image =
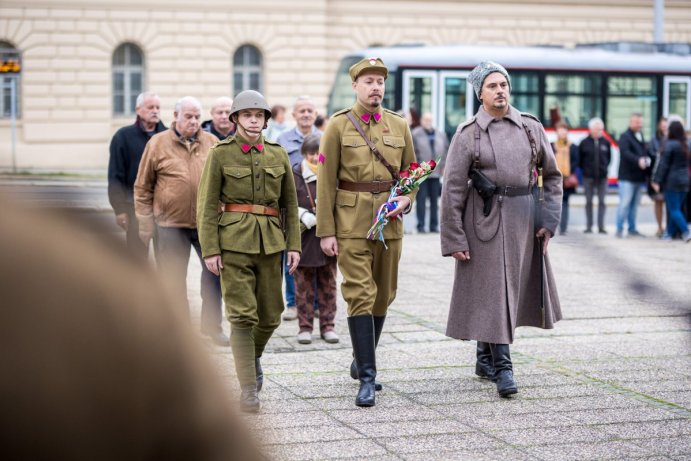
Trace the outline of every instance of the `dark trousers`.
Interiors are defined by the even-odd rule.
[[[418,231],[424,231],[426,212],[426,202],[429,200],[430,217],[429,222],[429,228],[430,232],[436,232],[438,229],[438,202],[440,194],[440,182],[439,178],[428,177],[419,187],[416,199],[417,227]]]
[[[128,252],[135,258],[139,260],[146,261],[148,254],[148,249],[141,240],[139,236],[139,227],[137,219],[133,205],[130,209],[129,207],[126,212],[128,221],[128,226],[126,232],[126,241]]]
[[[183,228],[157,227],[158,236],[155,252],[158,267],[169,279],[176,294],[183,302],[189,312],[186,281],[191,247],[196,251],[202,266],[201,285],[202,308],[201,317],[201,328],[203,332],[212,333],[221,332],[222,308],[222,301],[220,281],[219,277],[208,271],[202,257],[201,248],[198,236],[197,229]]]
[[[597,189],[598,203],[598,211],[597,220],[599,229],[604,229],[605,212],[606,212],[605,198],[607,191],[607,178],[596,180],[592,178],[584,178],[583,180],[585,192],[586,204],[585,210],[586,212],[586,225],[587,229],[591,229],[593,225],[593,195]]]
[[[569,199],[571,195],[575,192],[575,189],[571,188],[567,189],[564,189],[563,192],[562,213],[559,225],[560,231],[563,235],[567,230],[569,218]]]

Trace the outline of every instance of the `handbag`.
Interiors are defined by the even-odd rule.
[[[579,183],[577,175],[573,173],[563,179],[563,188],[566,189],[576,188],[577,187]]]

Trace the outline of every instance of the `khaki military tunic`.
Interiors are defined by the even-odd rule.
[[[261,138],[253,145],[237,135],[217,143],[210,151],[200,183],[197,220],[203,257],[221,254],[224,267],[221,271],[223,294],[228,318],[233,328],[251,328],[258,356],[260,356],[274,329],[279,325],[283,304],[281,286],[281,263],[283,250],[300,252],[301,246],[295,185],[287,154],[279,144]],[[218,212],[219,200],[225,204],[253,204],[286,209],[286,236],[282,233],[279,217],[239,212]]]
[[[339,188],[339,181],[358,182],[391,181],[393,176],[376,157],[346,115],[346,111],[340,111],[332,117],[322,138],[320,146],[320,163],[318,172],[317,227],[317,237],[337,236],[339,248],[339,268],[344,278],[341,290],[348,305],[348,315],[385,315],[387,308],[395,298],[398,266],[402,246],[403,224],[401,220],[391,220],[383,233],[389,249],[385,250],[381,242],[367,240],[366,236],[378,209],[388,198],[388,192],[377,193],[348,191]],[[389,164],[398,171],[406,169],[415,159],[412,138],[407,122],[399,115],[381,108],[375,113],[368,113],[363,106],[357,103],[350,110],[355,116],[366,135],[372,140]]]

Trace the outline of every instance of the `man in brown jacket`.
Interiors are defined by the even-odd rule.
[[[186,280],[191,246],[195,249],[202,265],[201,289],[202,303],[202,333],[210,337],[217,345],[229,346],[229,338],[223,334],[221,325],[222,315],[221,289],[218,276],[208,271],[202,259],[196,220],[197,191],[205,161],[209,150],[219,139],[200,128],[201,105],[197,99],[188,96],[181,99],[176,104],[174,114],[175,120],[169,129],[153,137],[146,146],[134,187],[136,215],[140,226],[139,236],[147,247],[156,230],[155,253],[159,269],[165,272],[182,300],[187,300]]]
[[[562,196],[562,181],[553,152],[541,124],[534,116],[519,112],[509,104],[511,85],[508,73],[502,66],[492,62],[483,62],[467,76],[482,104],[476,115],[457,129],[447,157],[442,203],[441,240],[442,254],[456,258],[455,279],[446,334],[452,338],[478,341],[476,375],[496,381],[498,392],[502,397],[517,393],[509,350],[517,325],[550,328],[561,318],[560,305],[546,250],[560,220]],[[478,176],[469,174],[471,169],[480,171],[496,188],[483,198],[477,190],[483,183]],[[533,195],[534,185],[541,185],[537,175],[541,169],[544,186],[535,199]],[[536,212],[541,219],[535,225]],[[470,186],[469,177],[475,178]]]

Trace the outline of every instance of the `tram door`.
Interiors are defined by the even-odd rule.
[[[677,115],[682,117],[686,124],[686,129],[691,128],[690,115],[691,117],[691,77],[675,76],[665,76],[664,81],[663,112],[664,116]]]
[[[450,140],[456,130],[457,126],[473,115],[473,94],[472,86],[467,83],[468,72],[452,71],[438,71],[404,70],[402,74],[402,106],[404,110],[414,112],[415,116],[419,117],[426,112],[433,113],[436,128],[445,130]]]

